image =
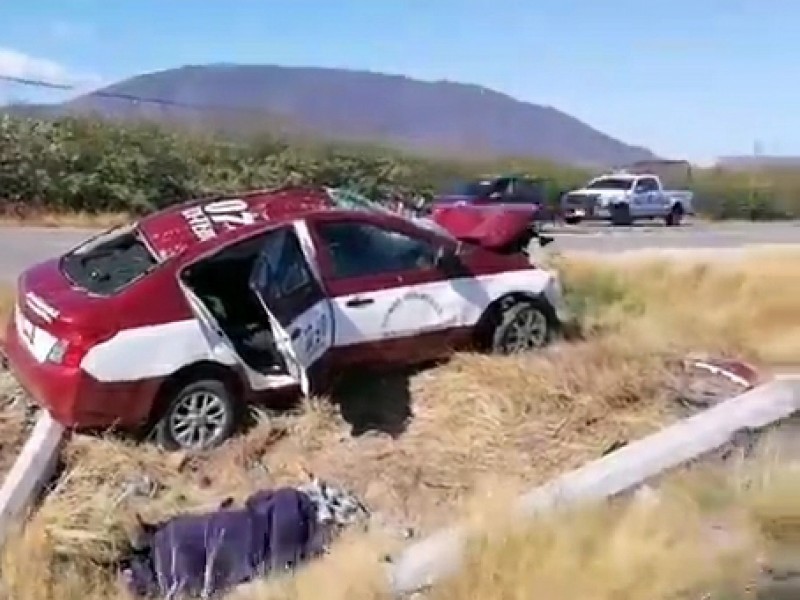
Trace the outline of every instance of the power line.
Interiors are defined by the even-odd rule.
[[[75,90],[77,87],[66,84],[61,84],[26,78],[4,75],[0,74],[0,81],[4,81],[14,83],[37,87],[67,91]]]
[[[188,103],[160,98],[143,96],[103,90],[97,90],[87,94],[94,98],[102,98],[127,101],[133,104],[148,104],[202,111],[213,111],[217,112],[224,111],[239,113],[246,113],[263,115],[268,114],[274,117],[275,113],[263,108],[249,106],[236,106],[217,104],[204,104]],[[0,74],[0,81],[44,89],[64,91],[79,91],[81,87],[74,85],[49,82],[42,80],[12,76]]]

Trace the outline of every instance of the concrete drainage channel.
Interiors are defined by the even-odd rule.
[[[744,392],[729,398],[640,440],[632,442],[598,459],[530,491],[519,499],[513,508],[523,519],[550,509],[584,501],[607,499],[634,490],[668,472],[709,455],[731,443],[743,432],[752,433],[775,427],[800,414],[800,376],[765,377],[748,365],[730,361],[713,361],[693,357],[685,362],[689,367],[723,377]],[[26,442],[0,488],[0,546],[4,543],[12,527],[26,516],[53,475],[67,431],[46,412],[41,412]],[[390,586],[397,595],[404,595],[426,588],[458,570],[462,560],[467,533],[463,527],[455,526],[410,545],[394,559],[389,569]],[[786,436],[787,440],[800,438],[794,425]]]
[[[777,427],[800,414],[800,376],[773,379],[690,417],[676,423],[532,490],[520,498],[512,509],[522,518],[530,517],[550,509],[611,498],[632,491],[675,469],[711,455],[728,445],[735,443],[742,433],[751,434]],[[455,526],[410,546],[395,560],[390,572],[392,587],[397,594],[405,594],[428,587],[457,571],[462,561],[467,535],[465,528]]]

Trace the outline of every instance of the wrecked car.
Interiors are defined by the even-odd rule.
[[[543,246],[549,239],[539,235],[540,223],[554,220],[554,215],[549,206],[549,198],[553,193],[553,182],[545,178],[520,175],[487,176],[488,177],[455,185],[451,190],[435,197],[431,211],[431,219],[437,224],[462,240],[472,241],[500,253],[513,253],[527,251],[530,242],[537,237]]]
[[[566,316],[558,275],[534,265],[522,254],[504,255],[386,211],[340,206],[331,190],[290,187],[193,201],[170,207],[94,237],[60,257],[33,266],[20,276],[13,318],[9,322],[4,351],[13,372],[32,398],[66,427],[88,429],[115,428],[150,431],[163,448],[202,449],[217,446],[236,432],[248,405],[322,391],[345,370],[404,366],[442,359],[462,348],[513,354],[547,345]]]

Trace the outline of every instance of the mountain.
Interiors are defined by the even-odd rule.
[[[417,150],[482,156],[512,156],[544,158],[566,163],[597,166],[614,165],[655,158],[649,150],[621,142],[556,109],[516,100],[508,95],[476,85],[446,81],[426,82],[402,76],[350,70],[303,67],[217,64],[184,67],[136,76],[61,105],[17,107],[12,110],[42,115],[94,112],[113,118],[153,118],[170,120],[219,129],[243,128],[253,132],[253,120],[288,131],[298,131],[326,137],[385,142]],[[141,97],[157,102],[135,101]]]

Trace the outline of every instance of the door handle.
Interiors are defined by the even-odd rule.
[[[357,297],[350,300],[346,302],[346,307],[360,307],[368,305],[374,303],[374,299],[370,298],[361,298]]]
[[[297,340],[300,336],[302,331],[298,328],[294,329],[290,332],[290,339],[293,341]]]

